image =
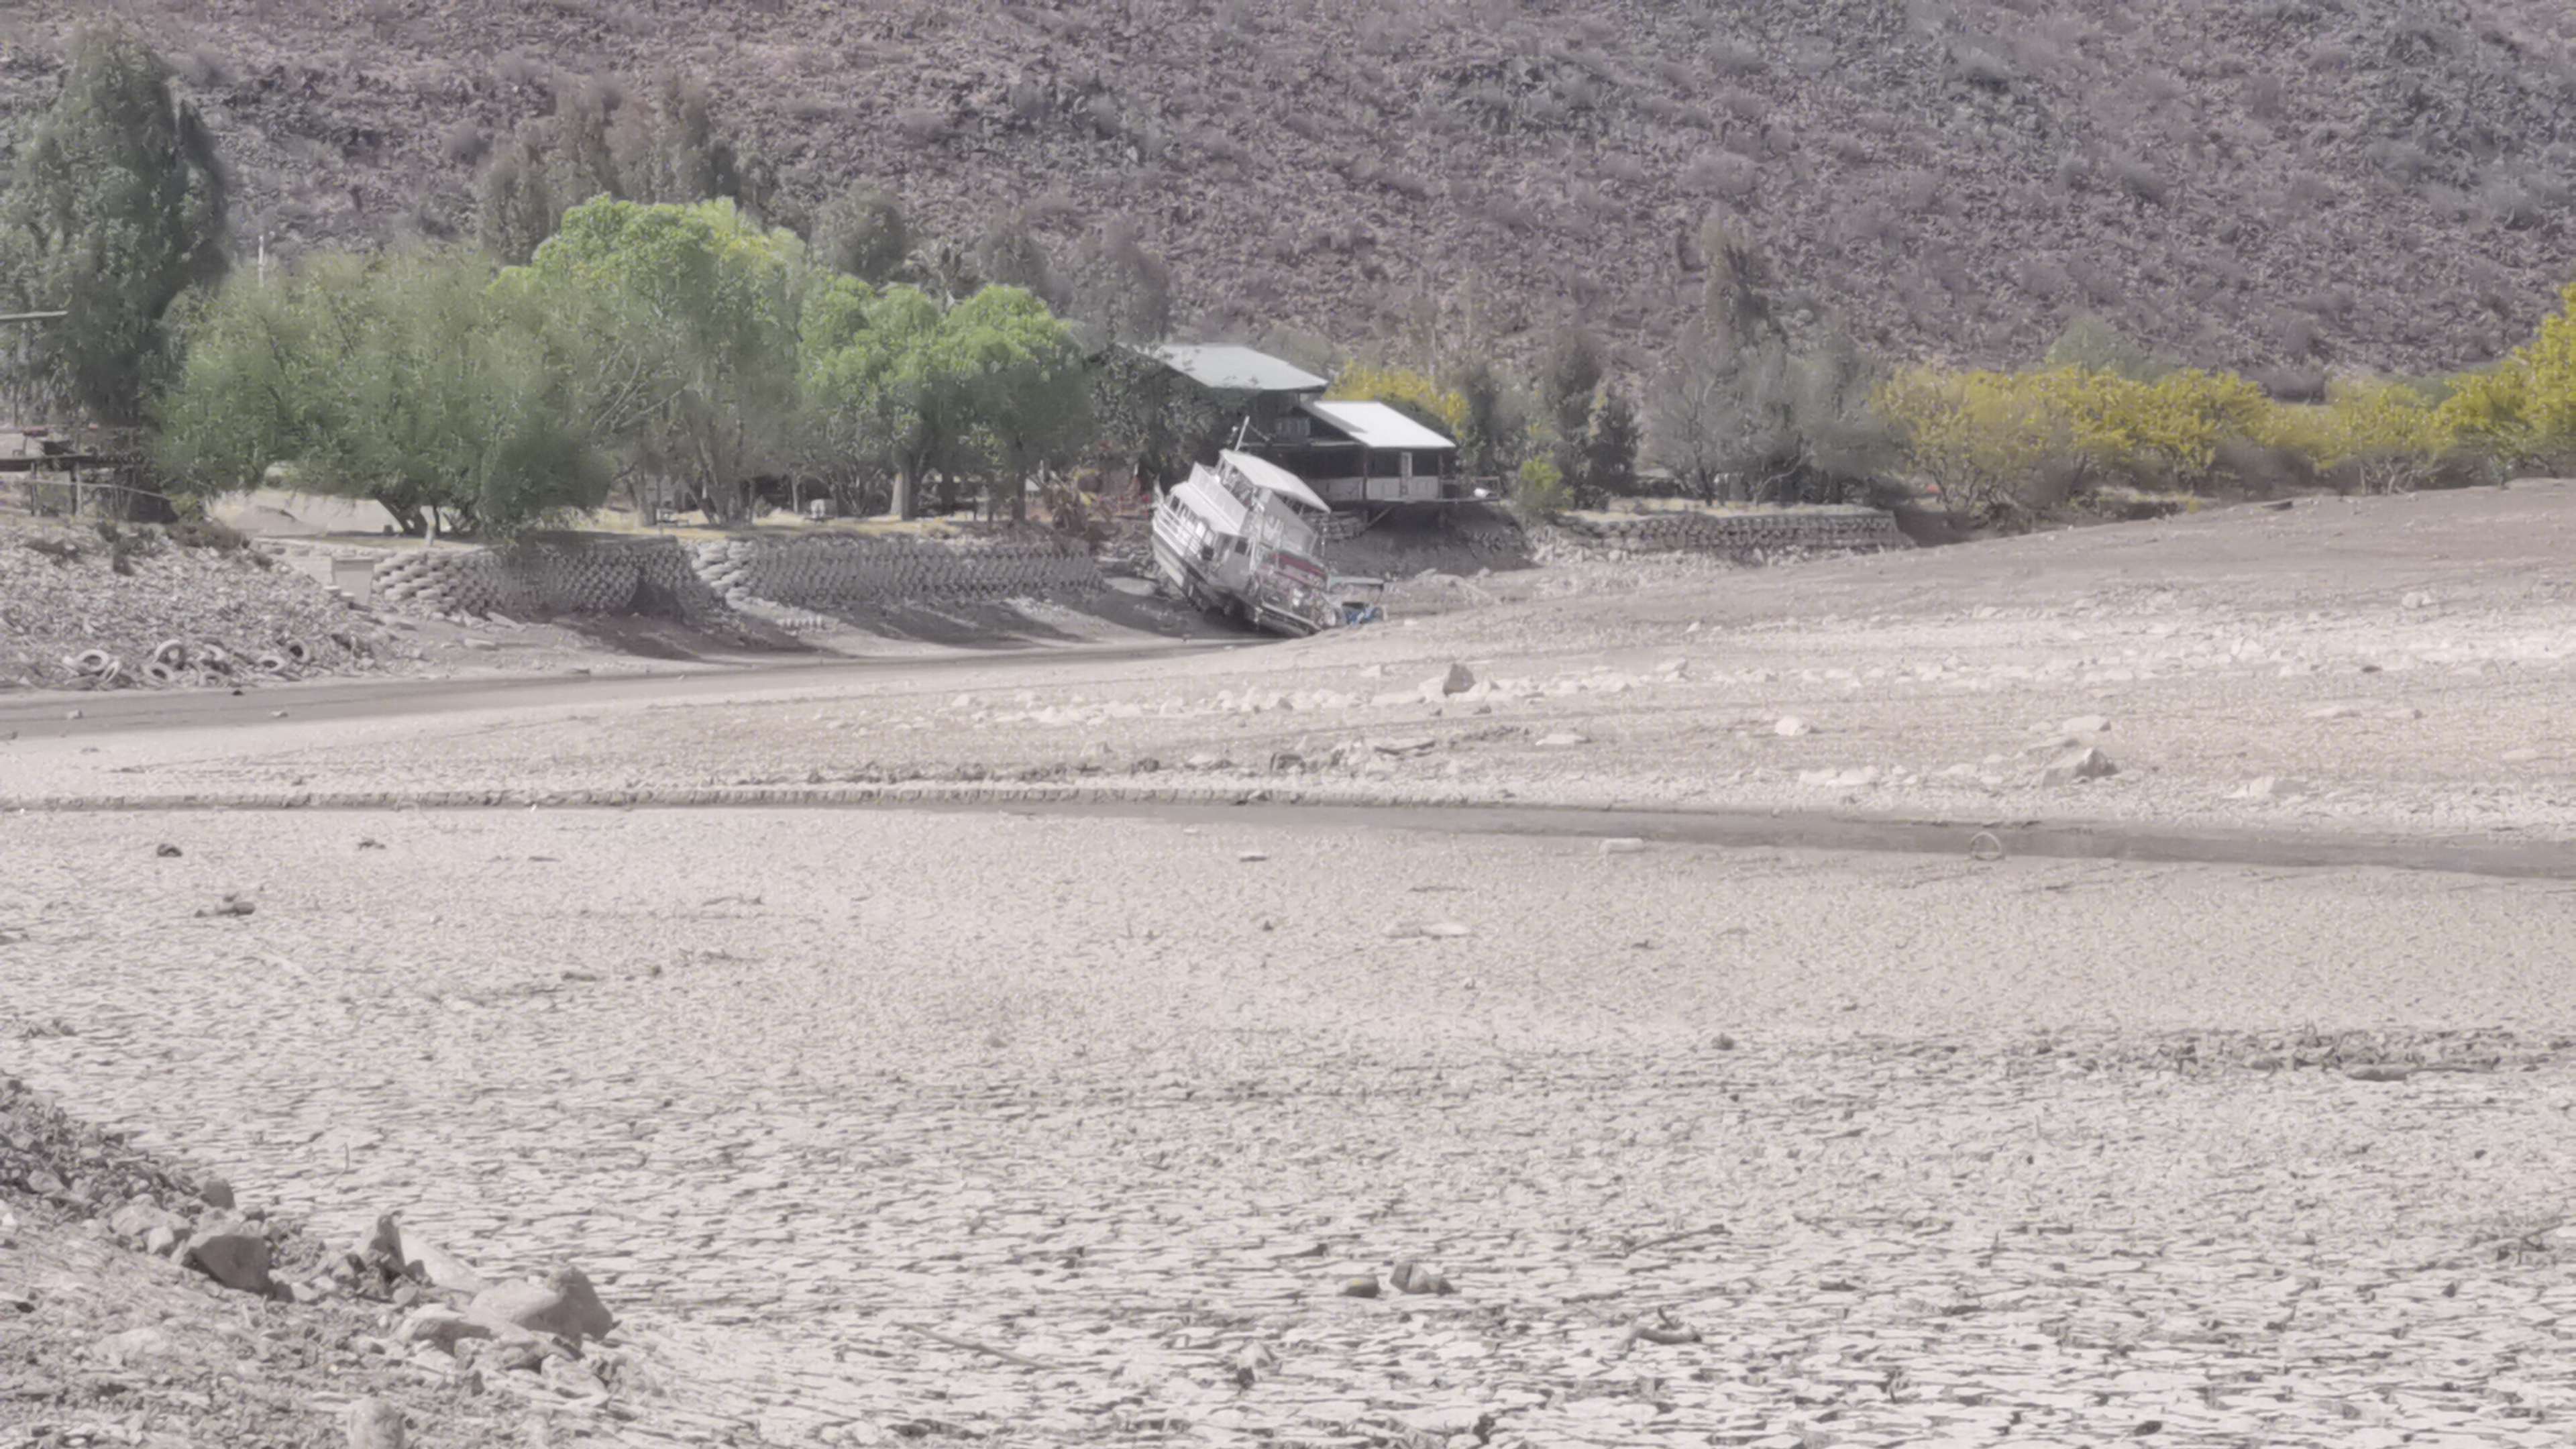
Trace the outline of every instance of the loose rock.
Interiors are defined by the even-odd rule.
[[[497,1332],[492,1325],[445,1306],[427,1306],[415,1310],[403,1322],[396,1335],[397,1341],[405,1343],[425,1343],[453,1354],[460,1341],[495,1338]]]
[[[270,1274],[271,1250],[267,1239],[245,1225],[220,1221],[194,1235],[187,1244],[186,1261],[226,1287],[265,1296],[273,1292],[275,1286]]]
[[[1801,718],[1793,716],[1785,716],[1776,721],[1773,727],[1773,733],[1780,738],[1792,738],[1801,737],[1812,733],[1812,726]]]
[[[145,1326],[129,1329],[110,1336],[102,1342],[101,1349],[110,1361],[120,1366],[135,1366],[168,1356],[174,1347],[171,1341],[160,1329]]]
[[[1414,1260],[1405,1260],[1397,1263],[1389,1275],[1389,1282],[1400,1292],[1423,1295],[1447,1295],[1456,1293],[1454,1286],[1439,1272]]]
[[[2061,786],[2113,776],[2118,773],[2118,766],[2099,748],[2085,747],[2064,753],[2042,769],[2039,775],[2040,783],[2052,786]]]
[[[585,1274],[568,1264],[553,1269],[542,1283],[522,1282],[498,1284],[477,1295],[467,1309],[469,1316],[486,1323],[576,1339],[605,1337],[617,1322],[600,1301]]]

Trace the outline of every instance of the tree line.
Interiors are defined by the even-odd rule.
[[[1076,282],[1060,285],[1026,226],[1005,222],[968,244],[917,240],[893,198],[868,186],[848,189],[806,214],[780,198],[775,177],[714,126],[702,90],[668,79],[633,97],[601,84],[572,89],[491,157],[483,172],[477,245],[311,255],[270,275],[227,266],[224,169],[193,110],[173,103],[163,63],[127,28],[108,24],[76,36],[59,97],[15,152],[0,209],[0,275],[10,304],[71,315],[35,334],[17,376],[44,400],[139,432],[174,493],[212,494],[266,482],[377,499],[407,528],[506,534],[603,503],[622,483],[639,505],[702,509],[715,522],[745,519],[783,479],[837,496],[849,508],[954,506],[961,488],[996,481],[1017,509],[1032,471],[1156,445],[1154,410],[1105,387],[1083,335],[1049,303],[1076,292],[1100,304],[1096,341],[1166,324],[1169,280],[1129,232],[1110,227],[1077,260]]]
[[[742,520],[785,487],[829,492],[850,511],[955,506],[961,489],[997,481],[1017,511],[1030,473],[1084,465],[1160,478],[1204,452],[1241,408],[1106,342],[1158,340],[1172,332],[1171,279],[1130,228],[1110,224],[1059,263],[1015,213],[968,240],[919,236],[893,196],[856,185],[808,209],[717,126],[703,90],[668,77],[632,93],[603,80],[559,88],[552,113],[521,126],[483,164],[473,245],[310,256],[269,276],[231,264],[227,174],[201,118],[173,100],[163,65],[130,29],[110,23],[76,35],[58,99],[12,147],[0,212],[0,307],[70,315],[18,339],[18,388],[142,435],[174,492],[213,493],[268,481],[377,499],[406,527],[506,534],[600,504],[622,486],[634,501]],[[2161,360],[2080,318],[2045,359],[2015,371],[1888,366],[1829,324],[1787,315],[1765,260],[1720,217],[1689,248],[1703,272],[1700,309],[1659,364],[1635,371],[1584,327],[1564,328],[1519,375],[1474,337],[1415,338],[1410,357],[1336,368],[1335,395],[1383,400],[1460,440],[1463,468],[1540,511],[1653,491],[1735,503],[1888,500],[1928,485],[1954,513],[2019,524],[2105,483],[2168,491],[2320,483],[2358,490],[2414,487],[2576,461],[2576,321],[2563,311],[2527,346],[2488,369],[2433,379],[2337,378],[2314,400],[2280,401],[2245,377]]]

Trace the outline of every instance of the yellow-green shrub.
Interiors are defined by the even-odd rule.
[[[2511,467],[2556,466],[2576,457],[2576,283],[2562,293],[2562,309],[2544,320],[2535,338],[2492,368],[2458,377],[2439,410],[2452,441],[2487,453]]]
[[[2456,443],[2455,416],[2448,416],[2422,390],[2404,383],[2371,379],[2334,382],[2307,447],[2320,471],[2347,470],[2366,492],[2397,492],[2429,482]]]
[[[1900,373],[1877,392],[1875,408],[1905,432],[1910,461],[1939,489],[1947,509],[1979,515],[2026,514],[2049,501],[2038,494],[2045,482],[2069,478],[2080,466],[2081,452],[2065,401],[2049,387],[2034,384],[2034,375],[1915,367]]]
[[[1425,422],[1439,426],[1454,440],[1465,436],[1470,414],[1469,399],[1459,390],[1442,388],[1429,377],[1409,369],[1353,364],[1342,371],[1327,394],[1330,399],[1384,402],[1416,414]]]

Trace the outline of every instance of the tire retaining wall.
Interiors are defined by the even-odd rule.
[[[433,613],[533,615],[557,613],[651,613],[701,620],[722,610],[721,601],[691,569],[686,555],[674,541],[657,539],[566,546],[550,545],[411,553],[383,559],[374,568],[370,584],[376,597],[395,606]]]
[[[374,595],[392,606],[425,612],[475,614],[643,613],[702,620],[732,610],[799,627],[821,627],[833,622],[818,611],[901,602],[1007,598],[1046,592],[1085,592],[1105,586],[1097,565],[1077,543],[1033,532],[953,543],[906,537],[732,539],[695,543],[661,539],[411,553],[380,560],[370,577]]]
[[[1875,510],[1845,509],[1829,511],[1729,514],[1686,512],[1611,521],[1563,518],[1558,525],[1577,542],[1590,548],[1616,550],[1629,554],[1698,553],[1748,557],[1798,551],[1871,551],[1912,547],[1891,514]]]
[[[690,545],[690,560],[697,576],[732,608],[763,601],[793,609],[824,611],[916,601],[995,600],[1044,593],[1092,592],[1106,586],[1095,560],[1078,543],[1048,534],[1031,532],[950,542],[904,537],[835,536],[780,540],[726,539]]]

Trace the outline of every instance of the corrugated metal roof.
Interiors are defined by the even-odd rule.
[[[1215,344],[1163,344],[1137,349],[1208,388],[1265,392],[1320,392],[1328,385],[1326,380],[1279,359],[1243,346]]]
[[[1426,451],[1455,450],[1456,442],[1419,423],[1391,406],[1378,402],[1302,400],[1298,406],[1351,436],[1364,447],[1372,449]]]
[[[1222,462],[1236,469],[1255,486],[1280,495],[1309,508],[1327,512],[1331,506],[1291,471],[1267,460],[1226,449],[1219,454]]]

